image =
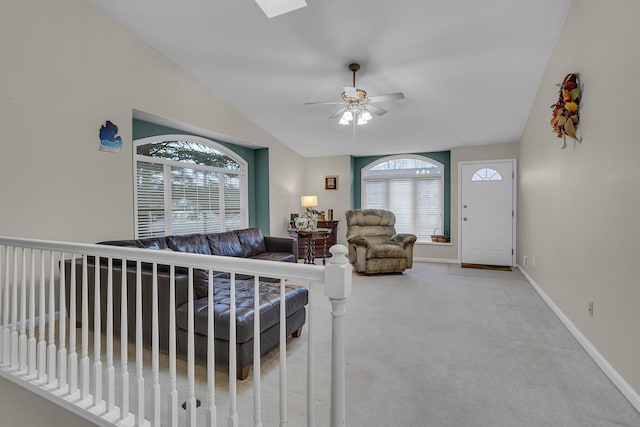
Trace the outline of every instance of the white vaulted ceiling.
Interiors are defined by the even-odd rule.
[[[352,154],[363,155],[434,151],[460,146],[516,142],[520,136],[571,0],[405,0],[383,1],[361,0],[307,0],[307,7],[268,19],[254,0],[90,0],[102,10],[288,146],[306,157]],[[327,117],[339,108],[331,105],[304,106],[305,101],[338,101],[343,85],[350,85],[352,77],[346,66],[352,61],[362,64],[357,76],[357,86],[367,91],[369,96],[403,91],[406,100],[377,104],[390,112],[357,129],[357,142],[353,144],[351,128]]]

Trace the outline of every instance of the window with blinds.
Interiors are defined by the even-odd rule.
[[[396,222],[395,226],[398,233],[411,233],[418,236],[418,240],[429,241],[435,229],[442,232],[443,222],[443,165],[430,159],[426,161],[422,156],[394,156],[381,159],[369,165],[363,169],[363,197],[362,204],[363,208],[386,209],[393,211],[396,217]]]
[[[176,234],[209,233],[242,228],[248,225],[246,169],[246,162],[233,153],[216,143],[203,138],[183,135],[165,135],[135,141],[135,193],[136,237],[141,238]]]

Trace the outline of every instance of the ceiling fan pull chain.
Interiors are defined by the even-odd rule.
[[[352,131],[352,142],[355,146],[356,142],[356,120],[353,120]]]

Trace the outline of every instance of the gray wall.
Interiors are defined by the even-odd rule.
[[[519,163],[519,194],[518,261],[522,265],[522,256],[535,257],[535,266],[529,263],[528,273],[570,320],[635,391],[640,393],[640,334],[637,329],[640,324],[640,284],[638,268],[640,233],[639,221],[640,145],[637,125],[640,114],[640,86],[637,81],[640,74],[640,27],[637,22],[640,12],[640,3],[635,0],[580,0],[573,3],[543,79],[521,140]],[[579,132],[582,136],[582,145],[568,142],[569,148],[561,150],[562,141],[556,138],[550,126],[551,112],[549,106],[557,102],[558,86],[567,73],[579,73],[583,86],[583,94]],[[594,317],[587,314],[588,301],[594,301]]]
[[[100,12],[86,0],[31,0],[3,2],[0,18],[0,47],[2,66],[0,81],[0,117],[3,135],[0,147],[0,235],[87,242],[117,238],[133,237],[132,122],[134,109],[171,119],[195,129],[215,132],[224,140],[269,148],[269,196],[281,202],[270,204],[271,233],[287,235],[282,219],[296,208],[303,185],[303,159],[111,19]],[[107,119],[118,125],[125,146],[117,153],[99,152],[99,128]]]

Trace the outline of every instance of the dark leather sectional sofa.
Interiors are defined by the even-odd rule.
[[[231,256],[285,262],[297,262],[297,243],[295,239],[263,236],[260,229],[251,228],[220,233],[180,235],[134,240],[107,241],[100,244],[225,256]],[[236,275],[236,297],[237,375],[240,380],[246,378],[253,360],[253,328],[254,310],[253,291],[254,277]],[[215,327],[215,358],[217,363],[228,367],[230,311],[230,279],[228,273],[213,272]],[[261,356],[279,344],[280,284],[276,279],[260,278],[260,302]],[[194,270],[194,304],[195,356],[197,361],[205,364],[207,352],[207,309],[208,271]],[[188,294],[188,273],[185,267],[175,267],[177,353],[182,357],[187,356]],[[286,336],[300,336],[306,315],[305,307],[308,302],[308,293],[305,287],[286,283]],[[159,350],[168,353],[169,339],[169,266],[159,265],[157,274],[158,280],[159,320]],[[143,341],[146,346],[151,346],[152,278],[151,264],[142,264]],[[127,262],[127,306],[129,343],[135,341],[135,290],[136,276],[135,263]],[[122,263],[114,260],[113,268],[114,335],[119,338],[121,303]],[[101,328],[105,331],[106,295],[108,266],[106,260],[100,258]],[[88,263],[89,324],[93,328],[94,274],[94,258],[89,258]],[[81,260],[76,260],[76,274],[77,322],[81,320],[81,299],[82,267]],[[71,261],[66,261],[66,279],[70,279]]]

